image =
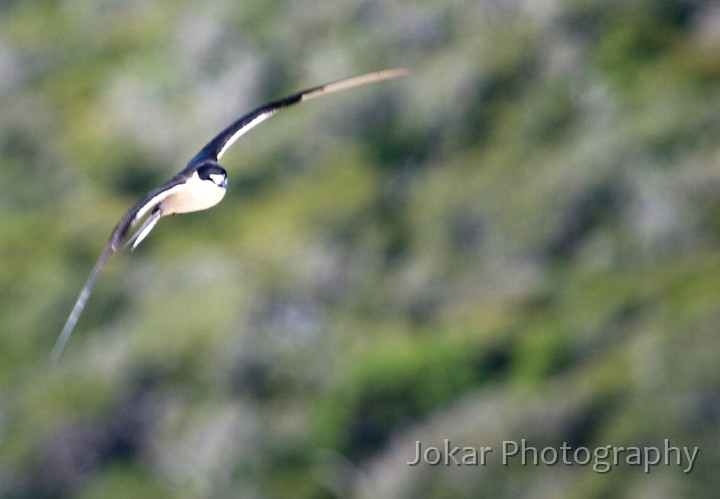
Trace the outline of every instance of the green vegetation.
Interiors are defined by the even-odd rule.
[[[0,4],[0,497],[100,497],[714,497],[720,453],[715,444],[720,416],[720,58],[720,9],[710,0],[531,2],[285,2],[95,2],[38,0]],[[304,104],[280,114],[246,135],[222,158],[231,186],[225,200],[212,210],[164,220],[138,250],[113,256],[54,374],[46,375],[46,358],[81,286],[116,221],[135,200],[173,174],[223,126],[258,104],[328,80],[394,66],[409,67],[413,75]],[[662,446],[664,441],[701,450],[691,474],[678,466],[638,467],[620,465],[601,475],[588,466],[502,466],[500,443],[524,438],[537,447]],[[408,466],[417,441],[440,448],[446,438],[461,446],[493,446],[487,467]]]

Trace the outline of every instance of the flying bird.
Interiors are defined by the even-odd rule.
[[[94,284],[110,257],[117,251],[129,245],[133,251],[152,230],[160,219],[165,216],[204,210],[216,205],[223,199],[227,189],[227,172],[218,162],[222,156],[235,141],[251,129],[281,110],[295,104],[331,93],[406,75],[408,71],[401,68],[395,68],[344,79],[307,89],[259,107],[236,120],[203,147],[180,172],[159,187],[149,192],[130,208],[115,226],[105,247],[90,273],[58,337],[50,355],[50,370],[55,366],[87,302]],[[131,233],[138,223],[143,220],[142,225]]]

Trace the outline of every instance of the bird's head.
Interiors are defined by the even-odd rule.
[[[227,188],[227,171],[215,162],[209,162],[200,166],[196,171],[197,178],[204,182],[211,182],[216,186],[225,189]]]

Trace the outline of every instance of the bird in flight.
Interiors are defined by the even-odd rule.
[[[50,355],[50,370],[55,366],[87,302],[94,284],[112,254],[128,245],[133,249],[149,234],[161,217],[204,210],[218,204],[225,195],[227,187],[227,172],[218,163],[221,157],[238,138],[280,110],[301,102],[332,93],[405,75],[409,72],[401,68],[395,68],[344,79],[307,89],[259,107],[236,120],[203,147],[180,172],[159,187],[149,192],[130,208],[115,226],[105,247],[90,273],[58,337]],[[144,219],[142,225],[131,233],[137,224]]]

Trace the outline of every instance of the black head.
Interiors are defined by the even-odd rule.
[[[227,174],[225,169],[213,162],[208,162],[197,168],[196,173],[201,180],[210,181],[219,186],[225,188],[227,187]]]

